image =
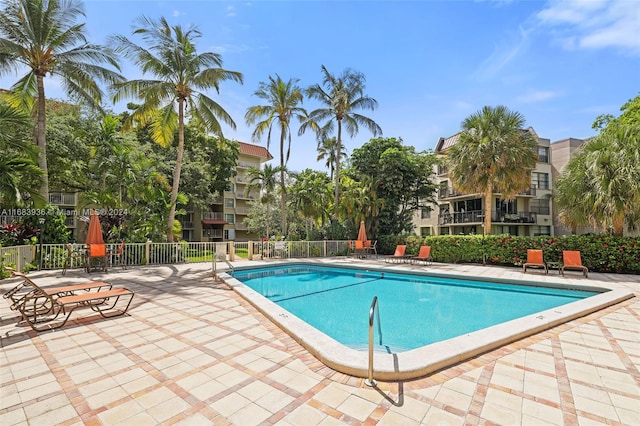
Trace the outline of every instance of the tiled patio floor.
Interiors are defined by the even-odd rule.
[[[362,379],[345,376],[326,367],[232,291],[212,279],[207,264],[143,267],[90,275],[91,280],[104,280],[136,291],[129,315],[105,320],[80,310],[64,328],[54,332],[36,333],[17,324],[17,318],[6,301],[0,302],[1,366],[0,425],[196,425],[336,425],[340,424],[395,425],[520,425],[640,425],[640,302],[637,297],[451,367],[422,379],[400,383],[378,383],[378,389],[367,388]],[[574,281],[583,284],[630,288],[640,296],[640,276],[592,274],[587,281],[574,274],[569,278],[521,273],[519,269],[460,265],[434,265],[430,268],[453,273],[520,279]],[[50,284],[61,283],[60,271],[31,274],[38,282]],[[65,282],[87,281],[87,275],[79,271],[70,271]],[[0,281],[0,292],[13,286],[13,281]]]

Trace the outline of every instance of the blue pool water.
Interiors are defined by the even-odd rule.
[[[582,299],[597,294],[593,292],[497,283],[377,271],[307,265],[269,267],[235,272],[234,277],[257,292],[344,345],[359,349],[367,348],[369,311],[373,297],[378,296],[381,332],[374,326],[376,345],[382,335],[382,346],[392,353],[412,349],[465,334]]]

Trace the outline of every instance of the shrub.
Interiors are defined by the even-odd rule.
[[[562,236],[556,237],[545,236],[533,237],[502,235],[450,235],[422,237],[411,235],[381,237],[378,241],[379,252],[383,254],[392,254],[397,244],[406,244],[408,255],[417,255],[420,245],[428,245],[432,247],[431,254],[434,261],[446,263],[483,263],[483,256],[487,264],[510,266],[521,266],[527,259],[527,249],[542,249],[545,262],[561,262],[563,250],[577,250],[581,252],[582,263],[592,272],[606,272],[640,274],[640,237],[620,237],[605,235]]]

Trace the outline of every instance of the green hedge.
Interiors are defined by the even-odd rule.
[[[560,262],[563,250],[580,250],[582,262],[592,272],[606,272],[640,274],[640,237],[617,237],[605,235],[590,235],[551,237],[547,236],[533,237],[521,237],[505,235],[490,235],[483,237],[479,235],[451,235],[419,237],[421,236],[406,236],[385,236],[378,240],[378,252],[384,254],[392,254],[397,244],[406,244],[408,255],[417,255],[420,245],[428,245],[432,247],[431,254],[435,262],[452,263],[482,263],[484,254],[487,264],[513,266],[520,266],[526,261],[527,249],[542,249],[545,261],[550,262]]]

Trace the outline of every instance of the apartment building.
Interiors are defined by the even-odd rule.
[[[229,190],[224,192],[223,196],[217,196],[213,199],[209,209],[204,211],[188,208],[186,215],[178,217],[182,225],[182,239],[189,241],[216,242],[231,241],[246,241],[260,239],[259,235],[252,234],[248,231],[247,226],[243,223],[249,212],[250,203],[261,198],[257,188],[247,192],[249,180],[247,173],[250,168],[260,169],[263,163],[273,158],[265,147],[242,142],[238,142],[240,147],[238,161],[236,169],[237,174],[233,181]]]
[[[492,230],[484,230],[484,199],[481,193],[469,194],[460,192],[453,187],[448,170],[443,166],[436,166],[435,176],[438,186],[436,197],[437,203],[430,212],[426,209],[414,215],[415,230],[418,235],[476,234],[507,234],[525,236],[554,235],[554,225],[551,200],[553,173],[551,158],[551,144],[549,139],[539,137],[533,128],[526,129],[538,140],[538,161],[531,173],[531,186],[517,195],[513,200],[503,199],[500,193],[494,193],[492,205]],[[460,133],[446,138],[440,138],[435,149],[435,154],[444,156],[449,148],[459,141]]]
[[[187,208],[187,214],[176,218],[182,223],[182,239],[189,241],[218,242],[234,240],[239,241],[257,240],[261,237],[248,232],[247,226],[243,223],[248,214],[250,203],[260,198],[259,190],[246,191],[248,182],[247,172],[251,167],[260,169],[263,163],[273,158],[265,147],[246,143],[238,142],[240,146],[237,168],[237,174],[233,181],[229,190],[224,192],[224,196],[218,196],[213,199],[209,209],[205,211],[197,211],[192,208]],[[49,203],[60,207],[66,216],[66,225],[71,230],[74,239],[80,239],[86,227],[82,224],[83,214],[78,208],[78,194],[74,193],[52,192],[49,196]],[[8,211],[0,214],[0,223],[10,223],[18,221],[20,217]]]

